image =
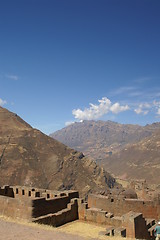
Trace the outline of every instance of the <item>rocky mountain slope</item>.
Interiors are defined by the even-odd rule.
[[[109,157],[102,160],[100,164],[105,168],[106,168],[117,176],[126,179],[145,179],[150,183],[155,184],[159,184],[160,180],[160,173],[159,175],[160,167],[160,129],[155,132],[149,137],[145,138],[139,142],[133,144],[129,144],[125,146],[125,148],[117,153],[116,153]]]
[[[156,123],[149,125],[143,126],[127,124],[121,124],[109,121],[105,122],[101,121],[84,121],[81,123],[76,123],[69,126],[50,135],[60,141],[71,147],[79,150],[84,152],[86,156],[92,157],[92,159],[96,160],[99,164],[116,176],[126,178],[142,179],[144,178],[148,180],[152,179],[152,182],[157,182],[156,176],[160,179],[158,175],[158,167],[159,146],[160,136],[159,132],[160,130],[160,123]],[[150,167],[152,167],[152,171],[150,171]]]
[[[124,124],[120,124],[115,122],[109,121],[84,121],[81,123],[75,123],[52,134],[50,136],[67,145],[68,146],[85,153],[85,155],[97,160],[102,159],[114,153],[118,152],[125,147],[126,144],[137,142],[148,136],[151,136],[154,131],[160,127],[160,123],[157,123],[143,127],[138,125]]]
[[[33,128],[15,114],[10,112],[0,106],[0,186],[8,184],[11,185],[22,185],[59,190],[66,189],[77,189],[83,195],[93,190],[93,192],[107,189],[110,186],[114,185],[114,179],[94,162],[84,157],[82,153],[76,151],[45,135],[39,131]]]

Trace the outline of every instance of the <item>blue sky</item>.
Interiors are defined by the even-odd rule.
[[[160,7],[160,0],[13,0],[0,0],[0,105],[16,113],[34,127],[48,134],[60,129],[71,122],[92,119],[111,120],[123,123],[129,123],[145,125],[160,120]]]

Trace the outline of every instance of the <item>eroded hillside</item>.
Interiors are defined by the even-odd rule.
[[[149,183],[159,184],[160,178],[159,172],[160,168],[160,130],[158,130],[149,137],[145,138],[139,142],[138,143],[130,144],[126,145],[124,149],[119,152],[114,154],[108,158],[105,159],[101,161],[101,165],[108,169],[109,171],[122,178],[142,179],[146,179]],[[118,164],[118,169],[117,167]]]

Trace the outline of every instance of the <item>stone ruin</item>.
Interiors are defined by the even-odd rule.
[[[53,191],[44,189],[30,188],[18,186],[5,186],[0,189],[0,215],[10,217],[16,219],[23,219],[30,222],[36,222],[51,225],[55,227],[59,226],[71,221],[78,219],[78,205],[77,203],[79,195],[77,191],[65,191],[61,192],[57,191]]]
[[[155,239],[153,232],[156,223],[160,218],[160,199],[159,197],[153,201],[145,201],[133,198],[128,198],[123,195],[119,197],[111,195],[105,196],[101,195],[89,194],[87,203],[83,198],[79,198],[79,192],[71,190],[65,191],[56,191],[18,186],[5,186],[0,188],[0,215],[10,217],[16,219],[21,219],[32,222],[49,225],[56,227],[78,219],[84,221],[91,222],[107,226],[105,235],[142,239]]]

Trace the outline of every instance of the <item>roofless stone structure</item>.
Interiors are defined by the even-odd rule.
[[[44,189],[31,188],[19,186],[5,186],[0,188],[0,215],[7,216],[13,218],[26,220],[27,221],[50,225],[56,227],[78,219],[85,221],[106,225],[107,228],[104,234],[141,239],[154,239],[153,230],[157,221],[160,217],[160,199],[158,198],[153,201],[144,201],[136,199],[128,199],[122,196],[119,198],[112,196],[106,196],[90,194],[86,203],[83,199],[79,198],[79,192],[70,190],[66,191],[55,191]]]

